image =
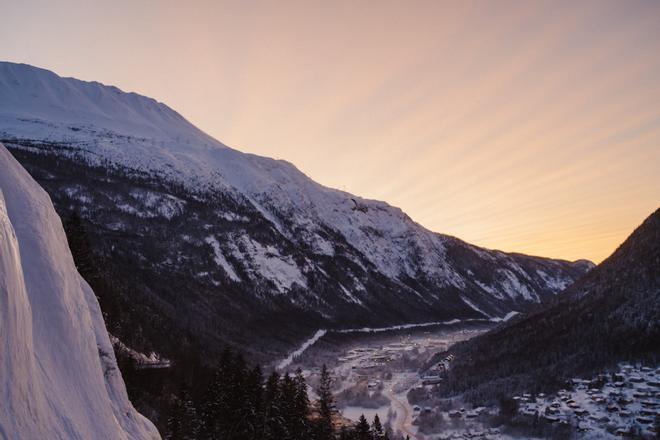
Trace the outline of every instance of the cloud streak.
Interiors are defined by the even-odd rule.
[[[194,2],[114,2],[101,5],[25,1],[2,7],[6,23],[0,31],[0,58],[31,63],[80,78],[98,80],[152,96],[171,105],[203,129],[236,149],[290,160],[318,182],[401,206],[410,216],[432,230],[451,234],[486,247],[571,259],[588,258],[598,261],[607,256],[659,203],[660,182],[660,3],[651,1],[409,2]]]

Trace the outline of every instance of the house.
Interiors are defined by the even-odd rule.
[[[580,408],[576,408],[573,412],[578,416],[582,417],[583,416],[589,415],[589,411],[585,409]]]
[[[422,380],[423,385],[433,385],[438,384],[442,382],[442,378],[440,376],[436,375],[426,375],[421,378]]]

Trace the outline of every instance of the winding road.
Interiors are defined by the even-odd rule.
[[[390,388],[384,388],[383,393],[391,402],[397,413],[394,426],[393,427],[395,431],[397,430],[405,436],[409,436],[411,440],[417,440],[416,434],[412,429],[412,408],[408,402],[401,399],[394,394]]]

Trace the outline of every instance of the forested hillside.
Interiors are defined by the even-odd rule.
[[[574,285],[539,309],[516,319],[482,336],[454,347],[456,358],[448,375],[448,380],[438,388],[443,395],[465,393],[475,400],[491,400],[501,395],[561,388],[569,378],[605,370],[623,361],[641,361],[655,365],[660,359],[660,240],[660,210],[656,210],[612,255]]]

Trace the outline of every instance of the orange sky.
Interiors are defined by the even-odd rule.
[[[366,197],[385,200],[402,208],[414,219],[433,230],[450,234],[485,247],[570,259],[603,260],[660,202],[660,2],[656,1],[483,1],[357,1],[235,1],[124,1],[102,2],[0,0],[0,59],[33,64],[64,75],[116,85],[164,101],[207,132],[236,149],[289,160],[318,182]]]

